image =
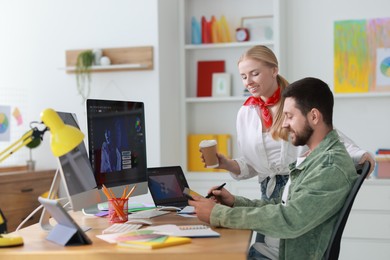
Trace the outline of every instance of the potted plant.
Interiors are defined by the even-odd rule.
[[[75,69],[76,74],[77,88],[78,92],[82,97],[84,102],[87,99],[90,93],[91,74],[91,68],[94,63],[94,54],[92,50],[86,50],[81,52],[80,52],[77,57],[76,66],[76,71]]]

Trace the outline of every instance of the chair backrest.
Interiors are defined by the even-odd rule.
[[[340,245],[343,232],[353,204],[356,196],[363,182],[366,178],[369,172],[370,168],[370,162],[366,161],[364,164],[357,167],[357,173],[359,176],[352,188],[349,195],[347,197],[345,203],[340,212],[339,218],[337,221],[332,234],[330,242],[324,256],[324,259],[334,260],[338,259],[340,250]]]
[[[7,233],[7,221],[2,211],[1,210],[0,208],[0,234],[4,234]]]

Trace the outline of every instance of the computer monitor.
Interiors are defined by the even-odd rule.
[[[148,193],[147,178],[147,167],[146,144],[145,127],[144,102],[88,99],[86,103],[88,134],[88,138],[89,158],[97,185],[100,189],[104,184],[107,188],[111,188],[119,197],[126,185],[138,184],[133,195],[139,195]]]
[[[101,194],[97,191],[97,184],[92,169],[88,156],[87,150],[83,141],[76,148],[64,155],[59,157],[60,170],[63,181],[62,183],[64,188],[59,191],[61,197],[68,197],[72,210],[77,211],[97,204],[103,201]],[[74,113],[62,112],[56,111],[65,124],[79,128],[78,120]]]

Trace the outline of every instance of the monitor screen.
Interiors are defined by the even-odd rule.
[[[135,195],[147,193],[147,169],[146,146],[145,128],[144,105],[142,102],[127,101],[116,101],[87,99],[87,115],[89,158],[94,174],[97,185],[99,188],[103,185],[109,188],[131,184],[144,184],[137,186]]]

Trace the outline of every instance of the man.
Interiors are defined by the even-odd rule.
[[[263,244],[257,243],[253,246],[257,259],[321,259],[326,251],[339,212],[357,177],[356,171],[352,160],[344,146],[339,140],[337,133],[333,128],[332,118],[333,114],[333,95],[327,84],[316,78],[305,78],[289,85],[282,94],[285,99],[283,111],[285,118],[282,126],[289,131],[291,143],[296,146],[307,145],[310,149],[304,157],[298,158],[297,162],[290,165],[290,179],[279,199],[269,201],[261,200],[251,200],[238,196],[234,196],[225,189],[219,190],[212,190],[214,200],[197,197],[188,203],[195,207],[198,218],[214,226],[219,226],[231,228],[251,229],[265,235],[281,239],[278,255],[270,254]]]

